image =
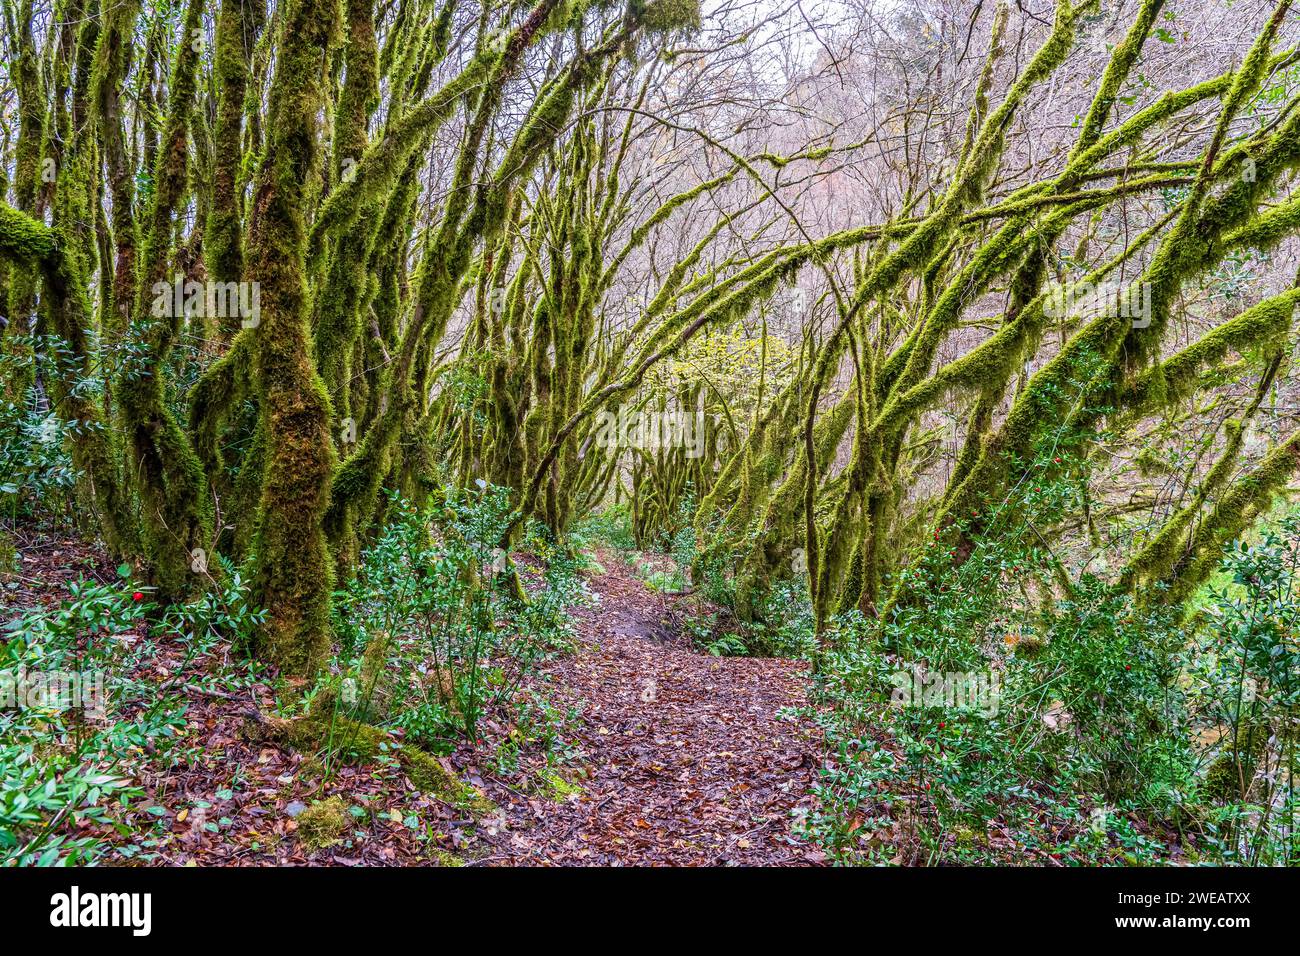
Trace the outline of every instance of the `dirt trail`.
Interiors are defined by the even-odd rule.
[[[487,864],[672,865],[807,865],[822,860],[816,849],[790,835],[793,822],[809,807],[808,791],[817,763],[819,733],[808,721],[778,716],[780,709],[804,704],[807,681],[802,661],[717,657],[693,651],[685,639],[675,635],[671,599],[651,591],[617,559],[609,558],[608,572],[590,581],[599,605],[576,613],[581,646],[577,653],[545,668],[560,703],[582,705],[576,740],[589,775],[582,792],[559,801],[508,795],[507,823]]]

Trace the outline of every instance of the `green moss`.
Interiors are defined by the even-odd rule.
[[[319,115],[327,100],[320,70],[322,51],[333,51],[339,38],[340,8],[333,0],[300,0],[283,10],[282,36],[268,106],[266,151],[255,182],[254,201],[259,221],[248,250],[249,278],[261,284],[261,321],[252,338],[264,457],[253,550],[257,558],[252,577],[252,598],[269,612],[255,644],[260,655],[287,673],[308,677],[320,670],[330,647],[329,605],[335,571],[322,526],[336,460],[331,432],[332,407],[312,358],[306,263],[305,209],[310,207],[319,170]]]
[[[359,227],[339,236],[333,249],[327,280],[319,284],[315,306],[314,351],[317,366],[339,417],[346,417],[351,409],[350,392],[354,354],[362,345],[362,310],[366,303],[367,269],[381,217],[379,209],[372,206],[364,210]],[[378,101],[377,51],[372,0],[347,0],[346,76],[335,116],[333,151],[335,162],[334,175],[344,181],[351,178],[367,147],[367,125]]]
[[[387,717],[392,697],[392,680],[385,672],[392,640],[386,632],[380,632],[370,639],[363,652],[358,683],[358,712],[365,720],[380,721]]]
[[[1170,587],[1159,599],[1175,604],[1185,601],[1213,573],[1227,544],[1237,539],[1285,490],[1288,480],[1300,467],[1300,431],[1296,431],[1276,446],[1252,469],[1244,473],[1217,498],[1214,508],[1206,515],[1188,541],[1186,548],[1166,578]]]
[[[11,260],[24,265],[41,264],[54,254],[57,244],[55,233],[41,223],[0,201],[0,253]]]
[[[1131,560],[1120,579],[1119,586],[1125,589],[1158,580],[1169,572],[1186,551],[1185,539],[1187,530],[1201,511],[1206,501],[1213,499],[1238,465],[1244,434],[1245,420],[1239,421],[1228,419],[1223,426],[1228,439],[1218,460],[1202,480],[1192,500],[1168,518],[1158,532]],[[1256,401],[1246,417],[1253,415],[1273,379],[1271,373],[1261,384]]]
[[[1268,723],[1247,721],[1242,722],[1239,737],[1225,739],[1229,746],[1208,768],[1202,788],[1204,795],[1214,803],[1227,804],[1249,799],[1260,760],[1266,749],[1270,734]]]
[[[1240,798],[1240,770],[1235,755],[1226,754],[1214,760],[1207,772],[1203,788],[1204,796],[1216,803],[1227,803]]]
[[[1266,299],[1206,333],[1198,340],[1142,376],[1125,403],[1140,409],[1151,409],[1157,402],[1174,403],[1185,399],[1191,395],[1200,372],[1221,360],[1231,351],[1243,353],[1251,349],[1266,350],[1271,346],[1284,344],[1291,329],[1293,315],[1300,298],[1300,289],[1293,289]]]
[[[16,571],[17,559],[17,552],[12,538],[0,530],[0,579]]]
[[[122,100],[140,8],[140,0],[126,0],[108,6],[103,12],[103,23],[95,51],[90,82],[94,117],[98,128],[112,209],[111,219],[115,264],[112,270],[112,280],[105,292],[105,310],[100,314],[105,330],[116,336],[126,329],[135,295],[138,235],[135,217],[135,175],[122,113]]]
[[[312,852],[327,848],[339,842],[348,825],[347,804],[339,797],[335,796],[313,804],[296,817],[298,837],[306,850]]]
[[[118,307],[133,307],[133,360],[121,364],[116,383],[117,410],[125,440],[124,453],[133,466],[125,471],[139,497],[141,545],[162,594],[172,598],[191,595],[202,589],[207,577],[192,570],[192,551],[211,547],[210,515],[205,473],[166,397],[163,377],[151,371],[165,366],[185,318],[182,314],[159,316],[152,311],[153,286],[168,275],[177,213],[184,203],[190,168],[187,146],[195,98],[198,50],[189,43],[178,45],[169,86],[170,96],[158,148],[152,166],[154,192],[148,211],[139,274],[133,302],[120,301]],[[191,0],[185,9],[184,36],[191,36],[202,24],[203,2]]]
[[[212,485],[224,500],[229,488],[226,472],[228,464],[223,440],[228,419],[236,418],[252,390],[249,364],[252,332],[245,332],[235,338],[226,354],[203,371],[190,393],[189,430],[193,446]],[[247,453],[239,457],[247,461]]]
[[[490,815],[497,808],[481,792],[446,770],[438,759],[407,743],[397,754],[403,768],[412,783],[424,793],[477,816]]]
[[[265,15],[261,0],[223,0],[216,22],[213,72],[217,88],[217,110],[213,136],[215,142],[228,145],[214,151],[208,212],[203,235],[205,261],[209,278],[217,282],[241,281],[244,265],[241,172],[243,152],[238,146],[242,141],[243,113],[250,74],[249,66],[253,46]],[[237,327],[227,322],[222,328],[209,330],[228,340]]]
[[[568,780],[556,771],[548,768],[538,773],[538,779],[544,792],[549,798],[561,803],[569,797],[583,793],[583,787]]]
[[[72,361],[59,364],[58,373],[49,382],[51,397],[71,424],[73,462],[82,473],[83,495],[97,515],[105,541],[115,555],[126,555],[134,539],[132,518],[120,481],[118,449],[113,437],[104,426],[99,406],[80,384],[90,377],[88,330],[92,325],[90,306],[85,292],[84,271],[77,243],[64,238],[64,224],[75,214],[66,200],[73,194],[71,189],[63,189],[54,211],[55,230],[0,202],[0,256],[20,264],[43,276],[42,306],[50,332],[62,339],[72,356]],[[75,165],[69,162],[60,176]]]
[[[32,0],[25,0],[20,7],[8,7],[6,11],[6,23],[17,27],[18,35],[12,39],[11,49],[16,55],[13,63],[6,66],[18,95],[19,134],[14,149],[14,193],[18,208],[25,212],[34,211],[40,186],[38,176],[42,147],[46,140],[46,121],[45,98],[47,94],[43,80],[42,59],[35,40],[34,30],[39,19]],[[31,300],[11,302],[11,306],[24,305]],[[23,308],[13,310],[10,314],[23,314]]]

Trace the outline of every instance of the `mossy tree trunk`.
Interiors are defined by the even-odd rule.
[[[260,324],[249,332],[260,413],[258,427],[263,445],[263,469],[252,550],[256,558],[252,592],[269,616],[259,640],[263,656],[290,674],[311,675],[323,662],[330,648],[329,607],[334,572],[322,525],[336,459],[330,435],[331,408],[319,374],[312,360],[309,292],[306,281],[306,200],[320,165],[320,114],[324,105],[327,64],[340,35],[339,7],[333,0],[293,0],[285,10],[281,24],[281,40],[269,102],[265,153],[255,184],[248,250],[248,275],[260,288]]]

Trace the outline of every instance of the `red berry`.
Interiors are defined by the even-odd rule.
[[[1127,671],[1131,670],[1131,665],[1127,664],[1125,666],[1125,670]]]
[[[144,596],[142,592],[134,592],[132,596],[132,600],[136,602],[140,602],[143,600]]]
[[[944,729],[946,725],[945,722],[939,722],[938,724],[938,728],[940,729]]]

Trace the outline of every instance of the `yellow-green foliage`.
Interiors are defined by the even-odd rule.
[[[44,263],[54,252],[57,247],[55,234],[41,223],[0,201],[0,254],[21,265],[36,265]]]
[[[326,98],[320,69],[322,50],[333,49],[339,38],[340,6],[331,0],[298,0],[283,11],[282,37],[268,107],[268,143],[253,195],[260,219],[248,251],[250,277],[261,284],[261,323],[252,336],[255,372],[261,400],[260,430],[264,440],[264,468],[253,549],[257,557],[252,584],[253,597],[269,613],[257,642],[263,656],[289,673],[308,676],[318,671],[330,647],[329,605],[333,582],[333,564],[322,527],[336,461],[330,429],[332,408],[312,356],[305,270],[306,244],[304,209],[313,197],[312,186],[319,168],[318,115]]]
[[[222,0],[215,28],[214,72],[217,84],[217,111],[213,137],[219,144],[240,143],[252,45],[265,17],[262,0]],[[240,186],[242,149],[222,148],[214,151],[210,202],[204,232],[204,254],[210,279],[221,282],[240,281],[244,265]],[[228,338],[234,329],[228,324],[217,332]]]
[[[0,531],[0,577],[16,571],[17,559],[17,553],[12,538]]]
[[[571,796],[581,794],[583,790],[582,786],[568,780],[558,772],[549,768],[540,772],[538,777],[544,791],[549,798],[561,803]]]
[[[700,0],[653,0],[647,6],[641,20],[643,26],[647,31],[661,33],[676,30],[697,29],[700,25]]]
[[[120,368],[116,384],[119,420],[126,440],[125,452],[132,466],[125,471],[133,479],[139,499],[141,541],[162,593],[172,598],[193,594],[203,586],[205,578],[191,571],[192,550],[210,547],[210,521],[205,472],[167,399],[163,377],[151,372],[165,365],[181,329],[184,315],[156,315],[151,307],[154,285],[169,276],[175,217],[183,204],[189,174],[188,134],[194,107],[199,49],[192,43],[179,45],[172,69],[168,107],[152,170],[154,193],[147,212],[138,284],[131,313],[136,329],[134,344],[139,354]],[[203,0],[190,0],[184,19],[184,35],[192,36],[202,24]]]

